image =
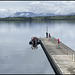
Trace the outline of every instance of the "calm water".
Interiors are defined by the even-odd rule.
[[[75,50],[75,22],[73,21],[54,21],[38,22],[35,21],[31,22],[11,22],[5,21],[7,22],[1,21],[0,22],[0,73],[15,73],[19,74],[19,73],[23,74],[21,73],[30,74],[54,74],[54,72],[45,55],[40,45],[39,44],[38,49],[34,50],[32,50],[30,44],[29,46],[29,42],[32,36],[43,37],[45,37],[46,27],[47,25],[48,27],[48,32],[50,32],[51,36],[57,38],[59,38],[61,41],[74,50]]]

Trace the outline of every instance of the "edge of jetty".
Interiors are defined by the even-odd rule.
[[[46,55],[48,60],[50,63],[56,74],[75,74],[75,61],[74,63],[75,59],[75,51],[72,50],[72,49],[65,45],[61,42],[60,41],[58,45],[57,40],[57,38],[56,40],[53,36],[52,38],[40,38],[41,42],[41,47],[43,48],[43,52],[44,51]]]

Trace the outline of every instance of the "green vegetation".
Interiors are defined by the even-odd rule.
[[[10,17],[12,18],[9,17],[7,18],[0,18],[0,21],[26,21],[31,20],[31,17],[27,18],[28,17]]]
[[[75,19],[75,15],[71,16],[51,16],[39,17],[34,17],[31,19],[38,20],[74,20]]]
[[[0,18],[0,21],[26,21],[39,20],[75,20],[75,15],[71,15],[73,16],[49,16],[37,17],[13,17],[9,18],[11,17],[5,18]]]

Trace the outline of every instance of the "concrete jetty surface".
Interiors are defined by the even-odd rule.
[[[52,38],[40,38],[41,42],[41,45],[48,59],[54,70],[56,74],[75,74],[75,51],[74,51],[65,45],[61,42],[59,42],[59,49],[58,47],[57,38],[56,40],[53,36]]]

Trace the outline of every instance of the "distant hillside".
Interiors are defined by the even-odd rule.
[[[15,13],[8,17],[33,17],[38,16],[38,15],[32,12],[17,12]]]
[[[75,15],[71,15],[73,16],[51,16],[39,17],[34,17],[31,19],[38,20],[75,20]]]
[[[45,16],[57,16],[55,14],[51,13],[39,13],[27,12],[17,12],[13,14],[8,17],[37,17],[40,16],[38,17]]]
[[[0,18],[0,21],[27,21],[31,20],[31,17],[26,18],[28,17],[10,17],[12,18],[8,17],[6,18]]]
[[[52,12],[46,13],[40,13],[28,12],[18,12],[14,13],[8,17],[41,17],[45,16],[43,17],[50,16],[64,16],[75,15],[75,13],[65,14],[67,15],[61,14],[63,15],[58,14],[50,13]]]
[[[35,17],[12,17],[4,18],[0,18],[0,21],[25,21],[38,20],[75,20],[75,15],[71,15],[73,16],[47,16]]]

